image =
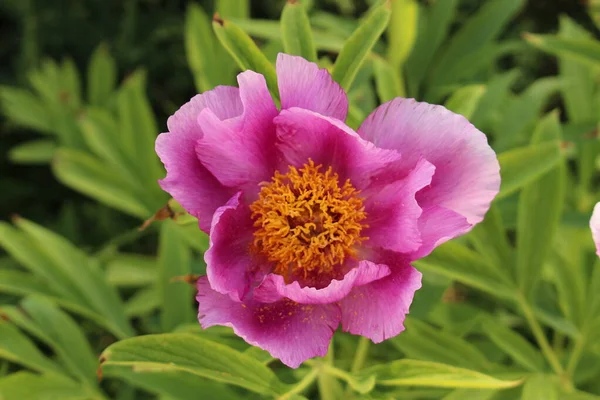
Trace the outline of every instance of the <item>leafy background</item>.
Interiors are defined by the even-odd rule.
[[[594,204],[600,199],[598,176],[600,93],[598,89],[600,2],[561,0],[451,0],[421,1],[305,0],[300,2],[227,0],[193,2],[150,0],[5,0],[0,3],[0,102],[4,116],[0,126],[0,249],[0,399],[239,399],[243,398],[310,399],[545,399],[600,400],[600,269],[587,224]],[[401,95],[440,104],[462,114],[488,135],[502,165],[502,189],[483,223],[465,237],[445,244],[415,265],[424,273],[424,285],[416,297],[403,334],[376,346],[358,337],[337,332],[327,358],[311,360],[292,371],[259,349],[247,345],[227,328],[200,329],[196,321],[192,287],[186,282],[203,273],[207,237],[172,203],[176,216],[138,228],[169,200],[155,182],[165,174],[153,150],[155,136],[166,129],[165,119],[194,94],[221,84],[234,84],[237,71],[250,68],[263,73],[273,86],[273,61],[280,50],[301,55],[331,69],[334,78],[348,91],[351,102],[348,125],[356,127],[377,104]],[[211,23],[214,10],[226,23]]]

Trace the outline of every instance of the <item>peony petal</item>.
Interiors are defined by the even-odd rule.
[[[277,58],[276,66],[282,110],[294,107],[302,108],[343,121],[346,117],[348,109],[348,101],[345,93],[338,83],[334,81],[326,69],[320,69],[315,63],[309,62],[301,57],[280,53]]]
[[[367,245],[371,247],[379,247],[402,253],[407,253],[415,251],[420,247],[422,242],[419,221],[422,211],[416,199],[417,192],[430,184],[436,168],[426,160],[421,159],[407,177],[381,187],[376,187],[363,191],[365,209],[368,216],[366,223],[369,227],[363,231],[363,235],[369,238]]]
[[[274,172],[277,159],[275,148],[275,133],[272,121],[278,112],[268,91],[264,77],[252,71],[247,71],[238,75],[238,80],[240,87],[240,95],[243,106],[243,114],[234,120],[228,120],[222,121],[211,109],[206,109],[198,116],[198,122],[204,132],[204,136],[195,147],[196,154],[206,168],[225,186],[237,188],[243,188],[246,184],[254,185],[262,181],[269,180]]]
[[[254,292],[254,298],[259,301],[270,303],[286,298],[298,303],[307,304],[326,304],[333,303],[342,299],[355,287],[367,284],[382,278],[390,274],[390,271],[387,265],[375,264],[369,261],[360,261],[358,267],[354,268],[347,273],[342,280],[332,280],[328,286],[321,289],[306,286],[301,288],[298,280],[286,285],[282,276],[274,274],[269,274],[262,283]]]
[[[198,218],[200,227],[203,231],[208,232],[214,211],[226,202],[234,193],[231,189],[224,187],[202,164],[198,159],[195,152],[196,143],[203,137],[203,132],[197,121],[198,116],[202,110],[207,109],[211,110],[217,118],[224,119],[234,118],[240,115],[243,110],[238,89],[233,87],[219,86],[213,90],[197,95],[179,109],[167,122],[169,132],[160,134],[156,141],[156,150],[167,171],[167,176],[159,182],[162,188],[174,198],[191,214]]]
[[[338,326],[341,317],[338,304],[319,305],[301,304],[286,299],[268,304],[261,303],[251,300],[242,303],[234,301],[229,297],[212,290],[206,278],[202,277],[198,281],[197,285],[198,291],[197,300],[199,304],[199,312],[198,316],[201,326],[205,329],[211,326],[218,325],[232,327],[236,335],[241,337],[250,344],[262,348],[291,368],[296,368],[304,361],[313,357],[326,355],[328,347],[334,332]]]
[[[242,193],[238,192],[223,206],[217,209],[213,218],[210,234],[210,245],[205,254],[207,276],[213,289],[222,294],[228,294],[234,299],[239,301],[245,297],[251,285],[255,278],[254,274],[260,274],[260,266],[250,252],[250,247],[253,240],[253,229],[249,208],[240,201]]]
[[[436,205],[452,210],[466,217],[467,221],[472,225],[480,222],[489,208],[490,203],[498,192],[500,184],[499,165],[494,152],[488,144],[486,136],[472,125],[463,116],[453,113],[441,106],[419,103],[412,99],[397,98],[378,107],[365,121],[359,129],[359,134],[379,147],[397,150],[402,153],[404,166],[411,169],[422,156],[437,168],[430,188],[424,189],[418,196],[419,203],[424,207]]]
[[[595,205],[592,216],[590,222],[590,227],[592,232],[592,236],[596,247],[596,253],[600,258],[600,202]]]
[[[421,273],[415,269],[405,260],[393,255],[387,257],[391,272],[389,276],[366,285],[354,288],[350,294],[340,302],[342,313],[342,327],[344,331],[370,338],[373,342],[377,343],[395,336],[404,330],[404,320],[414,296],[415,291],[421,287]]]
[[[419,220],[419,230],[421,234],[422,244],[418,250],[411,254],[411,259],[416,260],[424,257],[430,254],[433,249],[445,242],[466,233],[471,229],[472,225],[468,223],[465,217],[451,210],[441,207],[433,206],[424,210]]]
[[[377,148],[373,144],[363,140],[353,131],[341,122],[304,109],[295,108],[282,111],[275,119],[276,131],[279,140],[278,147],[289,165],[300,167],[311,159],[317,164],[321,164],[326,168],[331,166],[334,172],[338,174],[340,182],[350,179],[351,183],[359,190],[366,188],[374,181],[378,180],[384,175],[390,175],[391,171],[396,171],[392,166],[400,160],[400,154],[396,151]]]

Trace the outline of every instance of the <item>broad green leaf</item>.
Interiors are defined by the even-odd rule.
[[[56,151],[57,147],[56,142],[53,140],[39,139],[41,140],[34,140],[23,143],[10,149],[8,156],[11,162],[19,164],[45,164],[50,162]]]
[[[277,77],[274,67],[260,50],[254,41],[237,25],[230,21],[218,19],[213,19],[213,28],[216,35],[220,42],[233,58],[242,70],[251,70],[263,75],[271,93],[275,99],[279,99],[279,94],[277,86]]]
[[[406,332],[392,339],[391,343],[402,351],[409,358],[445,363],[461,367],[467,367],[479,370],[484,370],[489,368],[490,364],[483,354],[475,347],[470,344],[463,339],[451,333],[436,329],[426,323],[413,318],[408,318],[405,322]]]
[[[250,14],[250,0],[216,0],[216,11],[224,18],[234,18],[245,19],[249,18]]]
[[[127,378],[137,385],[151,381],[160,382],[160,386],[170,386],[174,383],[180,383],[184,378],[190,385],[201,378],[205,378],[242,387],[254,392],[266,395],[282,394],[286,388],[269,368],[252,358],[228,347],[202,338],[195,335],[182,333],[178,334],[149,335],[123,340],[112,345],[101,355],[103,376],[120,377],[128,371],[135,372],[127,374]],[[158,390],[157,384],[154,390]]]
[[[353,82],[359,70],[363,64],[377,41],[387,26],[391,13],[390,6],[388,2],[375,8],[362,22],[352,35],[346,42],[335,62],[332,72],[332,78],[341,85],[341,87],[347,91],[351,88]]]
[[[137,287],[149,285],[155,283],[157,279],[157,263],[155,259],[151,257],[134,254],[119,254],[111,259],[106,266],[106,277],[108,282],[113,286],[126,287]]]
[[[534,372],[540,372],[544,370],[545,366],[544,359],[539,351],[533,345],[520,335],[503,324],[491,318],[487,318],[482,323],[482,328],[485,333],[492,341],[497,346],[507,354],[517,363],[528,370]]]
[[[450,98],[446,101],[445,107],[450,110],[465,117],[465,118],[470,119],[476,110],[480,100],[486,91],[486,87],[483,85],[468,85],[461,88],[454,92]]]
[[[540,49],[560,57],[567,57],[573,60],[590,66],[596,68],[600,66],[600,43],[592,38],[567,38],[554,35],[547,35],[525,34],[524,37],[527,42]]]
[[[281,33],[285,52],[289,54],[301,56],[309,61],[317,62],[317,55],[312,35],[310,23],[304,7],[301,3],[288,1],[284,7],[281,17]]]
[[[498,160],[500,164],[502,181],[500,191],[496,198],[496,200],[506,197],[514,192],[539,178],[559,164],[562,158],[559,141],[551,141],[540,144],[517,148],[503,152],[498,155]]]
[[[511,284],[506,275],[498,272],[495,267],[485,260],[478,254],[465,246],[455,241],[445,243],[437,248],[432,254],[425,258],[414,262],[414,265],[421,270],[426,271],[430,271],[442,275],[497,296],[504,298],[512,298],[514,295],[514,289]]]
[[[96,48],[89,61],[87,73],[87,89],[88,101],[91,105],[102,106],[107,104],[116,87],[117,79],[117,68],[115,60],[110,54],[107,46],[104,42]]]
[[[527,378],[523,387],[521,399],[524,400],[538,399],[551,400],[556,400],[563,399],[559,392],[557,378],[553,376],[537,374]]]
[[[419,5],[416,0],[396,0],[391,2],[391,15],[388,30],[388,52],[387,57],[393,68],[397,71],[403,64],[409,55],[415,42],[417,35]]]
[[[506,230],[499,210],[496,204],[493,202],[483,221],[476,225],[468,236],[469,239],[478,252],[488,259],[489,262],[494,265],[497,271],[511,277],[511,270],[507,266],[512,265],[514,258],[513,250],[506,234]]]
[[[0,358],[8,360],[15,363],[20,364],[26,367],[40,372],[59,373],[62,369],[57,365],[43,355],[29,339],[10,323],[0,320]]]
[[[554,236],[557,230],[565,199],[565,185],[566,173],[563,165],[560,163],[533,182],[524,187],[520,195],[517,226],[517,245],[516,270],[520,288],[527,294],[531,292],[537,279],[541,274],[542,267],[551,247]],[[556,144],[561,138],[560,124],[557,113],[552,113],[540,121],[532,140],[532,146],[539,146],[546,143]]]
[[[139,199],[137,195],[133,193],[126,180],[121,177],[118,172],[110,169],[103,163],[86,153],[68,149],[58,149],[52,166],[57,179],[64,184],[93,198],[98,201],[131,215],[144,219],[152,215],[154,210],[160,207],[152,208]],[[152,202],[159,203],[156,199]]]
[[[405,97],[405,92],[404,85],[401,78],[401,71],[395,70],[385,59],[378,57],[374,57],[373,67],[374,67],[373,71],[375,79],[377,94],[381,103],[389,101],[397,97]]]
[[[90,346],[84,334],[77,325],[70,317],[44,298],[36,297],[28,297],[21,304],[26,315],[44,334],[48,340],[47,344],[51,346],[64,364],[67,370],[74,376],[92,386],[96,386],[97,380],[96,374],[97,364],[97,359]]]
[[[186,244],[179,228],[174,221],[166,220],[161,225],[159,244],[158,273],[158,279],[157,283],[161,300],[161,325],[164,331],[170,331],[180,324],[192,321],[194,317],[191,306],[193,295],[192,287],[184,281],[173,281],[173,278],[181,277],[191,273],[190,249]]]
[[[500,389],[514,387],[521,384],[522,380],[503,380],[471,370],[433,362],[404,359],[366,369],[362,374],[376,374],[377,385],[386,386],[422,386],[446,388]]]
[[[27,399],[36,400],[101,400],[106,398],[101,394],[89,388],[79,384],[63,376],[49,373],[41,375],[34,374],[29,372],[21,371],[0,379],[0,398],[4,400],[23,400]]]
[[[20,126],[33,129],[40,132],[54,134],[54,122],[50,113],[47,107],[41,100],[28,90],[15,88],[4,86],[0,86],[0,101],[3,112],[7,119]]]

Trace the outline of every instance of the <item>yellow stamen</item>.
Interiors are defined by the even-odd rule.
[[[261,189],[258,200],[250,205],[255,228],[253,245],[257,251],[275,264],[274,272],[288,278],[293,274],[297,276],[302,275],[306,278],[310,273],[327,274],[333,273],[335,267],[343,264],[346,259],[354,255],[354,246],[367,238],[360,235],[362,229],[368,226],[361,223],[367,216],[359,193],[348,180],[340,186],[337,175],[330,166],[325,172],[321,172],[321,165],[315,166],[314,161],[311,160],[300,169],[290,166],[287,174],[276,172],[271,182],[265,183]]]

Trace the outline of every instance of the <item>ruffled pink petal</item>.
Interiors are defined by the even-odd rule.
[[[313,357],[326,355],[330,341],[339,324],[341,316],[338,304],[319,305],[309,304],[300,304],[287,299],[267,304],[249,300],[243,303],[232,300],[229,296],[221,294],[211,289],[207,279],[203,276],[197,282],[199,310],[198,316],[201,326],[205,329],[211,326],[218,325],[232,327],[235,333],[249,343],[265,350],[291,368],[297,368],[302,362]]]
[[[245,297],[254,279],[256,274],[260,273],[260,266],[255,258],[251,255],[250,248],[253,238],[253,228],[249,209],[241,201],[242,192],[238,192],[223,206],[218,208],[214,214],[210,234],[210,246],[205,255],[207,276],[213,289],[223,294],[228,294],[234,299],[239,301]]]
[[[592,236],[596,246],[596,253],[600,258],[600,202],[595,205],[592,216],[590,222],[590,227],[592,232]]]
[[[390,256],[387,262],[392,272],[389,276],[366,285],[354,288],[349,295],[340,302],[342,313],[342,327],[344,331],[370,338],[373,342],[377,343],[395,336],[404,330],[404,322],[415,293],[421,286],[421,273],[415,269],[405,260],[398,257]]]
[[[338,174],[340,182],[350,179],[351,183],[359,190],[366,188],[373,182],[397,170],[393,166],[400,161],[400,154],[396,151],[377,148],[371,143],[361,139],[356,133],[340,121],[300,108],[291,108],[282,112],[275,119],[276,131],[279,141],[277,145],[288,165],[302,167],[310,158],[317,164],[323,164],[323,170],[331,166],[334,172]]]
[[[367,284],[382,278],[390,274],[390,270],[387,265],[373,263],[369,261],[360,261],[358,267],[352,269],[344,276],[342,280],[332,280],[329,285],[321,289],[306,286],[302,288],[297,280],[287,285],[282,276],[274,274],[269,274],[265,279],[260,286],[256,288],[253,294],[256,300],[271,303],[286,298],[298,303],[307,304],[326,304],[333,303],[342,299],[355,287]]]
[[[203,137],[203,131],[197,121],[200,112],[205,109],[211,110],[216,117],[223,120],[238,117],[243,111],[238,89],[233,87],[219,86],[213,90],[197,95],[179,109],[167,122],[169,132],[160,134],[156,141],[156,150],[167,171],[167,176],[159,182],[162,188],[172,196],[191,214],[198,218],[200,227],[203,231],[209,232],[213,212],[233,195],[233,191],[223,186],[204,166],[197,158],[195,150],[196,143]]]
[[[327,69],[320,69],[315,63],[309,62],[301,57],[280,53],[277,58],[276,67],[282,109],[297,107],[307,109],[329,117],[344,121],[348,110],[348,101],[345,92],[331,77]]]
[[[422,242],[419,221],[422,211],[416,199],[416,195],[418,191],[430,184],[436,168],[426,160],[422,159],[417,162],[415,167],[405,178],[381,187],[376,186],[363,192],[365,209],[368,216],[366,223],[368,227],[361,233],[369,238],[367,245],[371,247],[379,247],[402,253],[407,253],[415,251],[421,246]]]
[[[419,220],[419,230],[421,234],[422,244],[419,249],[411,254],[411,260],[416,260],[424,257],[430,254],[436,247],[449,240],[466,233],[471,229],[472,225],[468,223],[465,217],[451,210],[441,207],[433,206],[424,210]]]
[[[424,207],[435,205],[449,209],[463,215],[471,225],[480,222],[489,208],[490,203],[498,192],[500,184],[499,165],[494,152],[488,144],[486,136],[472,125],[463,116],[453,113],[441,106],[419,103],[412,99],[397,98],[378,107],[365,121],[359,129],[359,134],[379,147],[398,150],[402,155],[405,168],[412,168],[421,157],[425,158],[437,168],[430,188],[424,189],[418,196],[419,203]]]
[[[247,71],[238,75],[243,112],[239,119],[222,121],[211,109],[205,109],[198,117],[198,123],[204,131],[204,136],[195,146],[196,154],[206,168],[217,178],[219,182],[228,187],[241,188],[249,184],[256,184],[262,181],[270,179],[275,169],[277,158],[275,146],[275,133],[272,121],[278,112],[270,95],[263,76],[252,71]]]

